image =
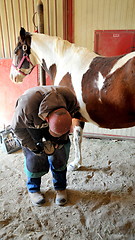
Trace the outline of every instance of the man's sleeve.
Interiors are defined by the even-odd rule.
[[[18,114],[16,111],[15,114],[14,114],[11,126],[15,134],[19,139],[21,142],[22,146],[27,147],[31,150],[32,150],[36,147],[34,141],[29,133],[28,128],[28,126],[24,123],[23,118],[23,114],[18,116]],[[25,117],[26,119],[26,116]]]
[[[70,92],[68,96],[67,105],[67,109],[70,113],[73,119],[76,114],[77,113],[78,113],[80,108],[78,103],[77,100],[76,96]]]

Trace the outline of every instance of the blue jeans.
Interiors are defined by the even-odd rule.
[[[56,150],[54,154],[50,156],[45,155],[47,154],[42,154],[42,156],[38,156],[36,155],[28,149],[23,147],[23,151],[25,156],[25,171],[28,178],[27,183],[27,187],[29,192],[36,192],[40,191],[41,179],[41,178],[44,174],[48,173],[50,167],[52,173],[54,189],[57,190],[62,190],[66,189],[67,181],[66,182],[67,163],[69,155],[70,147],[70,141],[66,144],[64,144],[63,148],[59,150]]]
[[[52,163],[52,161],[50,161],[50,158],[52,158],[52,156],[49,156],[48,159],[50,165],[51,173],[52,171],[53,181],[54,189],[57,190],[62,190],[66,189],[66,176],[67,168],[64,169],[66,170],[60,171],[56,171],[53,166]],[[37,177],[39,178],[28,178],[27,184],[27,188],[29,192],[36,192],[40,191],[41,179],[41,177]]]

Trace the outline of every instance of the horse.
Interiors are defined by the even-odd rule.
[[[135,126],[135,52],[130,53],[118,56],[108,57],[101,56],[93,52],[91,52],[86,48],[81,47],[55,36],[49,36],[45,34],[33,33],[26,32],[25,28],[21,28],[17,44],[15,48],[10,73],[10,77],[13,82],[22,82],[25,76],[31,73],[32,69],[36,64],[40,64],[50,76],[53,85],[61,85],[66,86],[72,90],[76,97],[80,107],[80,115],[77,119],[73,119],[74,130],[73,131],[73,140],[75,148],[75,158],[68,168],[68,170],[77,170],[82,164],[82,159],[81,146],[83,130],[85,122],[91,122],[102,128],[114,129],[121,128],[126,128]]]

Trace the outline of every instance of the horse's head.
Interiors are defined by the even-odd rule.
[[[14,54],[11,68],[10,73],[10,77],[13,82],[22,82],[24,77],[29,74],[30,74],[34,66],[30,59],[31,49],[31,35],[28,31],[27,33],[24,28],[21,28],[20,32],[20,36],[18,38],[18,42],[16,47],[14,51]]]

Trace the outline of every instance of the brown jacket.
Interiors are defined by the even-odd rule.
[[[46,116],[50,113],[50,112],[61,107],[63,107],[67,109],[73,118],[76,112],[78,112],[79,108],[75,95],[71,92],[69,88],[61,86],[38,86],[33,88],[32,88],[25,91],[23,95],[17,100],[15,112],[13,118],[12,123],[11,125],[15,133],[22,143],[22,146],[27,147],[31,149],[35,149],[35,143],[33,139],[28,130],[31,128],[37,129],[40,128],[44,128],[48,126],[48,123],[42,118]]]

